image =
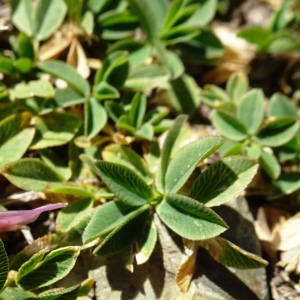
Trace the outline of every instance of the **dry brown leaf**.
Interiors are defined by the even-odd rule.
[[[123,133],[117,132],[113,134],[113,141],[116,143],[123,145],[128,145],[132,143],[135,139],[136,138],[132,136],[128,136],[121,134]]]
[[[81,45],[78,41],[77,39],[73,39],[67,56],[67,63],[71,65],[76,68],[79,74],[84,78],[88,78],[90,71],[85,53]]]
[[[73,38],[71,42],[67,57],[67,63],[71,65],[76,68],[77,64],[77,44],[78,44],[77,40]]]
[[[183,255],[181,263],[176,275],[176,282],[179,287],[181,291],[186,292],[188,289],[194,272],[196,259],[197,257],[197,242],[185,239],[183,239],[184,247],[184,255]]]
[[[250,70],[250,63],[255,55],[255,46],[254,46],[241,38],[237,37],[236,32],[232,29],[222,24],[213,27],[215,33],[221,41],[224,46],[224,53],[219,59],[221,62],[218,67],[211,71],[205,74],[203,80],[210,83],[215,84],[222,84],[226,83],[229,77],[234,73],[240,71],[247,74]]]
[[[84,136],[78,136],[80,137],[76,137],[74,141],[75,145],[80,148],[89,148],[95,146],[100,146],[107,143],[112,142],[112,137],[108,136],[102,137],[104,136],[95,136],[94,138],[90,139]]]
[[[270,206],[267,206],[259,208],[254,226],[259,239],[262,243],[263,248],[273,262],[276,262],[276,251],[281,251],[280,260],[277,265],[285,268],[285,272],[295,272],[300,275],[300,230],[299,232],[300,224],[300,213],[298,213],[292,217],[288,213],[276,208]]]
[[[75,67],[80,75],[85,78],[88,78],[90,71],[90,67],[85,53],[78,39],[84,33],[77,26],[72,23],[66,23],[55,33],[54,37],[40,47],[38,54],[38,58],[42,61],[50,59],[56,59],[70,46],[67,56],[67,63]]]
[[[41,46],[38,53],[38,59],[41,61],[58,58],[60,54],[69,47],[73,39],[65,37],[63,38],[54,38],[50,40],[46,43]]]
[[[296,274],[300,274],[300,230],[299,232],[300,224],[300,213],[297,214],[283,222],[280,227],[278,231],[278,238],[277,249],[281,251],[280,260],[277,265],[285,268],[285,272],[295,272]]]
[[[264,250],[268,255],[270,259],[275,263],[277,260],[277,254],[279,239],[279,232],[281,225],[290,215],[290,214],[282,210],[273,207],[269,205],[265,205],[267,206],[260,207],[257,212],[254,223],[255,230]]]
[[[291,250],[286,251],[281,253],[280,258],[281,260],[276,264],[279,266],[284,268],[286,272],[290,273],[291,272],[295,272],[296,274],[300,274],[300,249],[298,244],[298,247]]]
[[[102,63],[101,60],[94,58],[87,58],[87,63],[90,68],[96,70],[100,69],[102,67]]]
[[[300,225],[300,212],[288,219],[284,222],[281,225],[278,232],[279,236],[279,241],[277,246],[278,250],[284,251],[288,251],[293,249],[298,248],[300,249],[300,229],[299,231]]]
[[[31,256],[41,250],[46,249],[51,250],[58,246],[57,245],[55,242],[54,244],[55,236],[54,234],[48,234],[50,235],[46,235],[37,239],[31,244],[25,247],[21,252],[22,253],[23,253],[26,255]]]

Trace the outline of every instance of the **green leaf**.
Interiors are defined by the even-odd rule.
[[[278,9],[279,10],[274,11],[274,13],[268,25],[268,28],[273,32],[279,31],[283,29],[287,28],[293,24],[294,19],[297,15],[291,14],[292,4],[292,2],[289,2],[283,1]]]
[[[272,37],[272,32],[271,32],[267,29],[261,27],[257,27],[253,26],[251,27],[247,27],[243,29],[238,33],[238,37],[245,38],[248,42],[256,44],[261,50],[265,50]]]
[[[54,250],[47,254],[45,250],[40,251],[25,263],[21,267],[18,271],[16,279],[17,284],[21,287],[26,290],[30,290],[39,288],[47,286],[54,283],[63,278],[69,273],[74,266],[77,258],[80,252],[80,247],[65,247]],[[40,259],[36,259],[36,255],[38,255]]]
[[[94,137],[102,130],[105,125],[107,121],[107,115],[105,110],[103,106],[93,97],[91,97],[88,101],[86,107],[86,114],[85,119],[86,125],[85,123],[86,128],[87,136],[88,139],[92,139]]]
[[[208,28],[201,28],[197,36],[191,40],[181,44],[180,47],[182,50],[182,56],[184,60],[188,62],[193,64],[197,63],[197,64],[201,65],[203,60],[207,60],[216,59],[220,57],[224,54],[224,48],[222,42],[212,30]]]
[[[176,194],[171,194],[166,196],[162,202],[158,205],[156,210],[159,216],[164,223],[175,232],[184,238],[192,240],[200,240],[214,237],[225,231],[228,227],[220,217],[210,209],[194,199],[184,196]]]
[[[90,1],[89,2],[89,7],[94,14],[97,14],[102,13],[108,10],[116,8],[120,3],[120,1],[119,0],[115,1],[105,0],[98,1],[100,0],[92,0]]]
[[[161,153],[158,141],[153,141],[155,142],[152,142],[148,152],[149,153],[145,154],[145,159],[147,163],[147,165],[151,173],[152,174],[156,174],[160,164],[160,161]]]
[[[199,2],[197,1],[188,1],[191,3],[197,3],[201,2],[199,7],[193,15],[188,21],[185,26],[198,27],[202,27],[208,24],[213,18],[217,10],[217,6],[218,2],[217,0],[200,0]]]
[[[18,187],[25,190],[31,190],[35,191],[42,192],[46,189],[49,182],[62,182],[62,177],[58,174],[51,168],[41,161],[37,159],[25,158],[5,165],[2,169],[2,174],[11,182]]]
[[[136,128],[129,124],[128,115],[123,115],[117,120],[116,127],[119,129],[125,130],[126,131],[133,135],[135,134],[136,130]]]
[[[164,86],[167,82],[169,78],[169,76],[166,72],[166,71],[163,67],[155,65],[150,65],[146,66],[142,65],[132,70],[132,71],[129,75],[125,83],[125,88],[132,89],[136,91],[152,90],[154,88],[160,86]]]
[[[31,300],[36,299],[36,295],[30,292],[26,291],[23,290],[23,289],[15,287],[7,287],[0,293],[1,300]]]
[[[244,190],[252,180],[257,171],[258,166],[253,159],[241,156],[231,156],[233,157],[228,157],[214,164],[198,176],[193,185],[189,194],[189,197],[195,199],[208,206],[216,206],[237,198]]]
[[[13,89],[10,90],[10,95],[11,99],[25,99],[31,97],[52,98],[54,95],[54,90],[52,84],[48,81],[44,80],[39,80],[31,81],[28,83],[20,83],[15,85]]]
[[[75,68],[63,62],[52,60],[54,61],[48,60],[50,61],[39,62],[37,63],[37,67],[43,71],[55,77],[63,79],[65,81],[72,87],[77,91],[81,93],[83,96],[87,96],[89,94],[90,88],[89,83],[79,75]]]
[[[91,198],[95,195],[85,187],[73,182],[49,182],[44,191],[46,193],[55,193],[60,194],[71,195],[81,197],[87,197]]]
[[[21,112],[23,113],[13,114],[1,120],[0,125],[0,146],[4,145],[4,143],[17,134],[21,130],[25,127],[28,126],[31,120],[31,114],[27,112]]]
[[[32,60],[31,60],[28,58],[20,58],[16,60],[13,65],[17,72],[20,72],[21,74],[25,74],[30,72],[33,66]]]
[[[247,269],[262,268],[267,266],[268,262],[261,258],[240,248],[240,247],[221,237],[217,237],[203,241],[198,242],[199,245],[207,250],[214,259],[220,263],[226,266],[235,268],[240,269]]]
[[[279,163],[274,155],[264,150],[262,150],[261,155],[259,159],[259,163],[260,165],[267,174],[273,179],[275,179],[279,177],[281,170],[281,168]]]
[[[9,267],[9,263],[7,255],[5,250],[4,245],[1,239],[0,240],[0,277],[0,292],[3,287],[6,281],[8,275]]]
[[[147,201],[152,199],[153,195],[151,187],[137,174],[134,171],[127,167],[122,165],[104,161],[94,161],[87,156],[81,156],[81,158],[84,162],[88,164],[95,173],[102,178],[102,179],[111,190],[120,200],[129,205],[135,206],[139,206],[144,205]]]
[[[96,99],[100,101],[110,99],[116,99],[120,97],[120,93],[119,92],[116,88],[109,84],[105,81],[101,81],[100,83],[94,86],[93,91],[93,95]]]
[[[264,93],[260,90],[252,89],[251,91],[244,95],[238,105],[237,114],[239,120],[246,126],[247,132],[254,135],[259,128],[262,122],[264,114]]]
[[[243,144],[242,147],[242,154],[246,155],[246,156],[254,159],[257,160],[259,159],[261,155],[262,149],[260,145],[256,144],[247,145]]]
[[[108,55],[103,62],[102,68],[99,69],[95,77],[95,85],[99,84],[102,81],[104,81],[118,90],[123,86],[127,78],[129,70],[129,64],[126,52],[122,51],[118,51]]]
[[[199,31],[200,30],[191,28],[184,26],[180,26],[173,28],[169,29],[166,31],[161,32],[160,36],[159,36],[165,45],[169,46],[188,41],[199,35]]]
[[[128,0],[129,3],[133,11],[139,18],[140,23],[142,28],[147,35],[149,41],[154,45],[157,41],[157,35],[163,24],[168,8],[168,2],[164,0],[155,0],[151,1],[145,0]]]
[[[268,110],[268,114],[269,116],[273,116],[278,118],[285,117],[291,117],[298,118],[297,107],[292,103],[291,99],[280,93],[275,93],[271,98],[269,104]]]
[[[34,30],[33,12],[33,8],[32,1],[30,0],[24,0],[20,1],[16,0],[13,0],[11,4],[12,10],[12,22],[17,28],[20,32],[24,32],[27,36],[32,37],[34,34]]]
[[[109,233],[101,243],[94,251],[95,254],[100,255],[106,255],[115,253],[121,251],[132,244],[141,233],[143,229],[150,214],[150,209],[149,205],[145,205],[137,209],[118,226],[114,230]]]
[[[99,16],[97,21],[98,25],[102,30],[101,35],[102,39],[115,40],[119,40],[133,35],[134,31],[139,25],[137,16],[132,14],[127,11],[118,12],[117,10],[111,10]]]
[[[166,120],[165,118],[169,113],[170,111],[168,107],[162,106],[158,106],[148,111],[145,116],[144,121],[153,125],[159,124],[161,121]]]
[[[136,261],[138,265],[145,263],[150,257],[153,251],[157,241],[157,231],[154,223],[152,219],[153,218],[148,218],[148,219],[141,233],[137,239],[136,242],[137,252],[135,255]]]
[[[21,58],[27,58],[33,61],[35,57],[33,41],[32,43],[31,39],[27,36],[22,31],[18,36],[18,53]]]
[[[71,19],[77,24],[82,20],[83,16],[82,16],[86,9],[91,7],[90,6],[89,4],[86,8],[84,1],[82,0],[76,1],[78,0],[65,0],[65,2],[67,6],[68,13],[68,17]],[[103,2],[103,0],[102,1],[99,2]],[[91,0],[90,2],[92,2]]]
[[[217,107],[223,102],[230,102],[231,100],[229,96],[224,90],[217,86],[210,84],[206,84],[203,89],[201,93],[201,99],[208,105],[212,107]]]
[[[94,27],[94,17],[91,11],[86,11],[82,17],[80,24],[80,26],[84,31],[87,35],[92,36],[93,31]]]
[[[109,117],[116,123],[117,123],[119,118],[126,113],[122,105],[113,101],[106,101],[105,104],[105,108],[107,112]]]
[[[275,147],[280,146],[286,143],[294,137],[299,127],[299,123],[295,118],[287,117],[282,117],[271,121],[261,128],[260,130],[254,138],[257,142],[264,146]]]
[[[178,16],[180,12],[184,6],[184,1],[182,0],[176,0],[172,2],[165,17],[165,20],[163,28],[166,29],[168,29],[172,27],[176,21]]]
[[[144,94],[140,93],[136,93],[131,103],[131,107],[129,111],[128,118],[129,124],[136,128],[142,127],[141,126],[145,115],[147,103],[146,97]]]
[[[102,156],[105,161],[115,162],[116,163],[124,165],[131,169],[143,178],[144,178],[147,183],[151,182],[152,180],[150,173],[146,164],[142,158],[138,154],[128,147],[116,144],[112,144],[104,148],[102,152]]]
[[[247,138],[247,131],[244,125],[237,119],[228,113],[227,112],[219,111],[214,111],[212,115],[212,118],[213,124],[218,131],[223,135],[233,141],[241,141]]]
[[[35,118],[35,123],[37,132],[33,142],[30,149],[41,149],[56,146],[63,145],[71,141],[74,137],[80,126],[82,122],[81,118],[75,115],[69,113],[59,112],[54,111],[41,117],[37,116]]]
[[[281,173],[281,175],[277,179],[272,182],[271,191],[271,198],[275,198],[284,195],[288,195],[300,189],[300,172],[291,172],[287,173]]]
[[[49,182],[44,191],[46,193],[54,193],[70,195],[82,197],[88,197],[92,198],[94,196],[92,192],[90,191],[85,187],[73,182]]]
[[[273,150],[275,154],[279,161],[286,161],[294,159],[299,155],[300,147],[300,130],[298,130],[294,138],[292,139],[287,143],[280,147],[274,148]]]
[[[237,103],[247,91],[249,87],[249,82],[247,77],[244,73],[240,72],[239,73],[235,73],[231,76],[227,82],[226,86],[226,90],[231,99],[232,100]]]
[[[41,158],[46,164],[54,169],[58,173],[66,180],[70,179],[71,175],[71,171],[67,163],[67,162],[62,161],[64,160],[59,156],[60,155],[53,150],[55,149],[48,148],[39,150],[39,154]]]
[[[109,28],[104,28],[102,32],[101,33],[101,39],[106,40],[111,40],[109,41],[115,40],[119,40],[127,38],[132,37],[132,36],[137,25],[136,22],[136,18],[132,18],[131,23],[127,23],[129,21],[126,17],[121,14],[118,14],[122,16],[122,21],[126,23],[117,24],[116,24],[115,28],[111,29],[108,27]]]
[[[183,7],[172,21],[171,24],[172,27],[177,26],[184,25],[182,24],[186,25],[186,23],[193,15],[196,12],[200,5],[197,3],[194,4],[185,6],[186,7]]]
[[[94,213],[90,221],[84,231],[82,238],[84,243],[87,243],[97,238],[101,238],[105,236],[129,218],[135,214],[137,208],[123,203],[124,202],[118,201],[112,201],[102,205],[96,208]]]
[[[169,163],[172,150],[177,139],[179,135],[181,129],[183,125],[187,118],[188,117],[184,115],[180,115],[182,116],[177,117],[174,122],[172,126],[169,130],[164,142],[161,154],[161,159],[159,167],[157,174],[156,183],[157,186],[159,191],[163,191],[165,188],[165,179],[167,170]]]
[[[33,128],[24,128],[19,132],[12,137],[1,145],[0,146],[0,168],[1,168],[6,164],[19,159],[24,155],[31,143],[33,139],[35,133],[35,129]]]
[[[183,185],[187,180],[197,165],[210,155],[219,149],[223,143],[223,138],[219,137],[206,137],[202,139],[189,144],[184,147],[177,152],[169,163],[165,177],[165,193],[176,193]]]
[[[275,53],[282,52],[286,52],[299,51],[300,47],[299,36],[298,34],[291,31],[286,30],[285,32],[284,30],[272,34],[272,37],[268,45],[268,52]]]
[[[92,199],[86,198],[84,198],[71,203],[66,207],[60,211],[57,217],[56,223],[59,231],[66,232],[77,225],[87,214],[91,212],[93,207],[93,203]]]
[[[145,139],[151,141],[152,141],[154,134],[154,129],[152,125],[148,123],[144,123],[140,128],[135,131],[134,135],[138,138]]]
[[[14,68],[12,59],[4,56],[0,55],[0,72],[7,75],[11,75],[13,72],[13,70]]]
[[[66,288],[58,288],[50,289],[39,294],[38,295],[38,300],[60,300],[77,299],[80,288],[80,284],[78,284],[78,285]]]
[[[177,111],[185,113],[189,115],[192,115],[200,105],[200,96],[198,87],[194,79],[185,74],[180,77],[174,80],[170,81],[170,87],[169,91],[171,104]]]
[[[53,99],[49,99],[45,104],[39,114],[45,114],[50,112],[57,108],[61,108],[73,106],[81,104],[83,104],[86,100],[82,95],[73,89],[69,88],[64,88],[62,89],[57,89],[55,90],[55,94]]]
[[[94,279],[90,277],[88,277],[88,278],[81,282],[80,287],[79,293],[78,296],[81,297],[88,297],[88,294],[93,287],[94,283]]]
[[[171,51],[166,51],[167,64],[167,68],[168,67],[171,79],[174,80],[178,78],[183,75],[185,68],[184,70],[184,66],[181,60],[177,54],[175,52]],[[186,75],[185,75],[186,77],[188,76]]]
[[[67,6],[63,0],[39,0],[36,7],[35,14],[35,38],[39,41],[44,40],[50,37],[62,23],[66,14],[67,10]]]
[[[151,52],[151,45],[141,41],[126,39],[127,40],[122,40],[118,41],[111,46],[108,50],[108,54],[117,51],[127,51],[128,53],[128,59],[130,67],[131,70],[136,67],[144,63],[146,59],[150,56]]]
[[[74,225],[68,232],[64,234],[64,238],[63,239],[64,245],[73,245],[80,246],[82,250],[91,247],[91,245],[84,245],[82,240],[82,236],[84,232],[84,231],[88,224],[92,216],[94,211],[92,209],[89,211],[87,211],[85,215],[83,215],[81,219],[76,223],[74,223]]]
[[[220,147],[219,152],[221,156],[222,157],[226,157],[228,156],[242,154],[242,145],[241,143],[227,140],[224,144]]]

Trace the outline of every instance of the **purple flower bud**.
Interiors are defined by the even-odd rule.
[[[24,228],[26,224],[30,223],[36,220],[41,213],[45,211],[48,211],[57,209],[65,207],[68,204],[64,203],[57,203],[53,204],[49,204],[30,210],[24,210],[4,211],[0,211],[0,232],[11,231],[13,231]]]

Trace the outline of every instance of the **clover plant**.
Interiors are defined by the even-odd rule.
[[[252,26],[247,27],[243,29],[239,32],[238,36],[243,38],[250,42],[255,44],[260,52],[278,53],[279,52],[295,51],[299,50],[299,34],[297,31],[297,26],[299,26],[300,17],[299,16],[299,6],[296,0],[290,0],[286,1],[282,1],[280,8],[274,12],[272,17],[269,23],[266,27]]]
[[[257,172],[258,162],[273,180],[274,191],[284,181],[284,193],[290,188],[283,176],[298,176],[296,172],[284,172],[279,176],[280,168],[272,151],[281,160],[298,159],[299,116],[283,96],[273,96],[265,118],[263,111],[264,95],[259,89],[248,92],[248,78],[242,74],[236,74],[227,82],[226,91],[208,84],[201,93],[202,101],[214,109],[213,124],[230,142],[219,136],[208,136],[181,146],[180,141],[187,115],[181,115],[173,121],[174,116],[182,112],[190,116],[196,113],[200,103],[200,90],[193,74],[194,68],[212,62],[223,54],[223,45],[208,25],[217,11],[217,0],[117,0],[89,1],[59,0],[11,1],[11,22],[18,31],[10,36],[8,50],[0,52],[0,166],[2,179],[23,190],[35,193],[51,204],[27,212],[0,212],[0,231],[20,229],[48,207],[63,207],[60,202],[69,203],[57,214],[55,231],[39,238],[9,259],[0,238],[0,299],[74,299],[87,295],[94,281],[90,278],[70,287],[56,288],[74,267],[78,257],[87,249],[100,256],[118,253],[123,256],[125,265],[132,271],[135,264],[143,264],[149,259],[156,246],[158,238],[158,220],[181,237],[185,248],[194,252],[186,263],[194,265],[198,246],[207,249],[215,260],[227,266],[238,268],[258,268],[267,265],[264,260],[241,249],[221,236],[229,227],[213,208],[238,197],[247,187]],[[186,290],[191,277],[182,285],[184,264],[181,264],[176,281],[182,290]],[[218,151],[224,155],[222,159],[207,167],[205,160]],[[279,15],[274,22],[284,22],[284,18]],[[279,104],[284,110],[276,109]]]
[[[246,187],[257,171],[257,165],[252,159],[238,156],[228,157],[216,163],[203,172],[194,182],[189,192],[184,192],[184,185],[198,164],[221,147],[224,141],[221,137],[205,137],[189,144],[174,153],[174,146],[186,117],[182,115],[175,120],[166,137],[161,151],[159,167],[157,173],[153,175],[152,181],[146,180],[128,164],[127,165],[108,161],[97,160],[82,154],[81,159],[102,179],[117,199],[95,208],[93,215],[83,232],[82,237],[84,243],[95,241],[97,245],[93,252],[97,255],[106,255],[118,252],[132,253],[135,257],[137,264],[141,264],[148,260],[154,249],[157,239],[157,231],[154,220],[154,215],[158,215],[165,225],[185,239],[195,241],[204,241],[209,244],[209,248],[216,246],[221,257],[221,261],[227,265],[244,268],[250,267],[261,267],[265,264],[263,260],[233,246],[226,241],[218,243],[213,241],[229,227],[210,207],[222,204],[237,197]],[[229,258],[233,251],[237,251],[241,257],[240,263],[236,264]]]
[[[299,162],[300,140],[300,132],[299,127],[296,134],[288,143],[274,149],[274,152],[283,165],[289,162],[294,162],[294,168],[290,169],[287,165],[282,172],[279,177],[273,180],[271,188],[271,198],[276,198],[286,194],[290,194],[294,192],[299,192],[300,184]],[[296,106],[291,99],[280,93],[276,93],[271,98],[268,110],[268,114],[272,117],[290,117],[295,118],[299,120],[299,116],[298,111]]]
[[[271,100],[269,109],[264,113],[266,103],[264,93],[259,89],[253,89],[247,92],[248,85],[246,78],[242,75],[237,74],[232,76],[228,82],[225,91],[218,87],[208,86],[202,91],[202,97],[206,103],[215,108],[212,114],[212,122],[215,128],[225,137],[229,139],[220,150],[223,156],[234,154],[243,154],[257,159],[261,167],[271,179],[275,179],[279,177],[281,170],[280,164],[274,153],[275,149],[291,141],[295,136],[299,128],[299,121],[296,113],[291,114],[277,113],[273,113],[274,110],[278,111],[281,109]],[[278,96],[274,95],[274,99]]]

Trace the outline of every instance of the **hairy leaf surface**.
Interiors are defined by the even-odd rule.
[[[234,156],[232,157],[227,157],[211,166],[198,177],[194,183],[190,192],[189,196],[209,206],[213,206],[222,204],[238,197],[252,180],[257,171],[258,166],[255,161],[249,158],[240,156]]]
[[[97,175],[101,177],[102,179],[107,185],[111,190],[120,200],[129,205],[136,206],[140,206],[145,204],[149,200],[151,200],[153,195],[151,187],[137,174],[131,169],[123,165],[118,164],[105,161],[94,161],[90,158],[86,156],[81,156],[83,161],[87,163]]]
[[[165,186],[165,193],[175,193],[181,188],[193,171],[197,165],[210,155],[216,151],[223,143],[223,138],[219,137],[206,137],[202,139],[189,144],[178,151],[170,162],[166,173]]]
[[[157,207],[157,212],[159,216],[166,225],[182,237],[193,240],[200,240],[210,238],[216,236],[225,231],[228,227],[220,217],[210,209],[205,206],[201,203],[191,198],[176,194],[169,194],[164,199]]]
[[[262,268],[267,266],[268,262],[261,258],[240,248],[240,247],[221,237],[217,237],[203,241],[198,242],[198,244],[208,250],[211,256],[217,261],[227,266],[236,268],[241,269],[247,269]]]

